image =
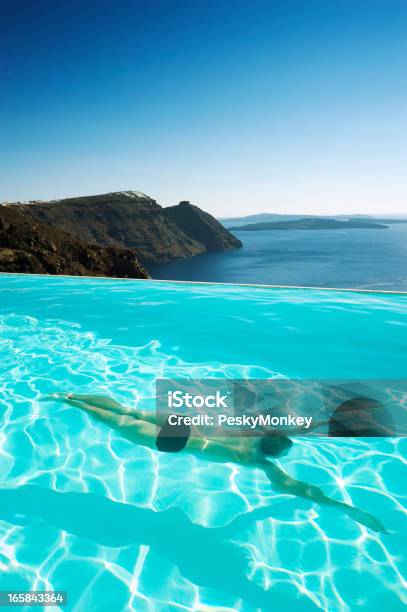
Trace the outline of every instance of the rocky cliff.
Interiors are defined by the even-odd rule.
[[[141,260],[146,264],[167,262],[176,259],[186,258],[207,252],[229,250],[241,247],[241,243],[213,217],[187,202],[183,202],[176,206],[164,208],[151,198],[139,192],[127,191],[92,196],[72,198],[51,202],[36,202],[28,204],[19,204],[20,208],[34,219],[41,222],[64,230],[84,241],[101,245],[111,245],[135,248]]]
[[[242,243],[219,223],[214,217],[187,201],[182,201],[176,206],[168,207],[164,209],[165,215],[171,220],[187,235],[195,241],[204,246],[206,252],[220,251],[224,251],[242,247]]]
[[[10,272],[102,276],[141,278],[148,278],[148,274],[139,262],[135,250],[131,249],[112,246],[107,247],[89,244],[75,238],[65,231],[51,227],[38,221],[15,206],[0,206],[0,272]]]

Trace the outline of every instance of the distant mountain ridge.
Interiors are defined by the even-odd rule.
[[[242,246],[241,242],[213,217],[199,208],[185,201],[175,206],[163,208],[153,199],[141,192],[131,191],[119,191],[105,194],[62,199],[57,201],[35,201],[28,203],[8,203],[7,207],[16,206],[27,215],[40,222],[66,231],[84,242],[106,246],[126,247],[136,249],[138,256],[143,263],[161,263],[189,257],[207,252],[232,250]]]

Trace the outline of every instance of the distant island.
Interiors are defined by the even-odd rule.
[[[369,221],[360,218],[356,219],[349,219],[346,221],[340,221],[329,218],[310,218],[306,217],[304,218],[291,220],[267,222],[252,223],[244,225],[231,227],[230,230],[235,231],[250,231],[273,230],[315,230],[338,229],[387,229],[389,226],[376,222]]]
[[[331,215],[281,214],[277,213],[260,213],[256,214],[238,217],[220,218],[219,220],[226,228],[230,229],[234,228],[235,230],[249,224],[254,224],[268,222],[297,221],[307,219],[332,219],[338,221],[351,221],[376,223],[389,225],[392,224],[400,224],[407,223],[407,216],[399,218],[394,216],[388,217],[376,217],[371,215],[361,214],[344,215],[346,214]]]
[[[148,264],[167,262],[209,252],[224,251],[240,248],[243,244],[212,216],[187,201],[182,201],[178,205],[163,208],[153,199],[143,193],[134,191],[121,191],[99,195],[87,196],[51,201],[11,202],[0,204],[0,271],[12,272],[95,275],[148,278]]]

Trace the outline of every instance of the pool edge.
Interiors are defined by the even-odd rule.
[[[25,273],[9,272],[0,272],[0,276],[23,276],[47,278],[69,278],[82,279],[128,281],[132,281],[160,283],[167,283],[195,285],[215,285],[228,286],[232,287],[237,286],[272,289],[310,290],[315,291],[325,291],[382,294],[407,295],[407,291],[366,289],[352,288],[329,287],[286,285],[261,284],[251,283],[231,283],[216,281],[195,281],[143,278],[116,277],[100,276],[76,275],[54,274]]]

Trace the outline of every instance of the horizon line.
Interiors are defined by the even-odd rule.
[[[407,217],[407,213],[387,212],[372,212],[367,213],[353,212],[340,212],[329,214],[321,212],[306,212],[300,213],[289,211],[285,212],[263,211],[257,212],[248,212],[244,214],[238,215],[219,216],[215,213],[209,213],[220,221],[230,219],[238,219],[247,217],[251,217],[268,214],[273,215],[282,216],[286,215],[303,217],[307,216],[324,217],[347,216],[375,216],[382,215],[388,217],[396,216]],[[150,196],[141,190],[129,189],[119,189],[112,191],[108,191],[100,193],[89,193],[78,195],[69,195],[61,197],[57,197],[46,199],[38,198],[19,200],[0,200],[0,205],[27,204],[58,202],[64,200],[86,197],[93,197],[119,193],[131,193],[140,194],[140,197],[145,197],[155,202],[164,208],[177,204],[167,204],[163,205],[159,203],[157,199]],[[192,204],[191,200],[184,199],[179,199],[178,204],[183,201],[188,201]],[[194,204],[206,212],[206,209],[197,204]]]

